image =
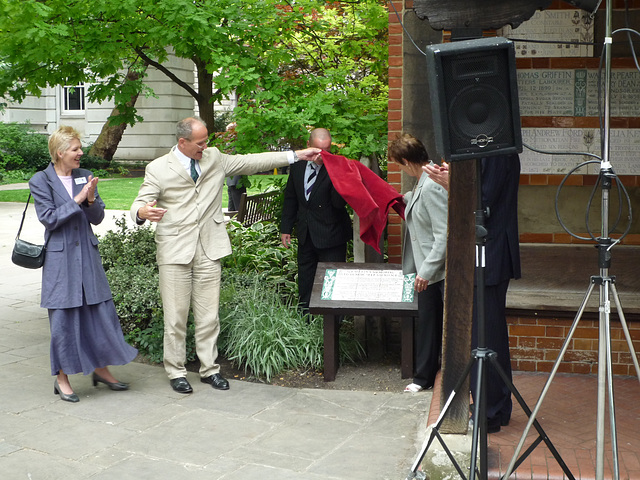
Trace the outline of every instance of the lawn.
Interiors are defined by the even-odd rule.
[[[119,178],[100,180],[98,187],[100,195],[105,203],[107,209],[120,210],[128,210],[136,196],[144,178]],[[287,176],[279,175],[254,175],[249,177],[252,185],[248,190],[248,194],[253,194],[260,193],[268,189],[273,183],[276,178],[284,180]],[[10,190],[0,191],[0,202],[26,202],[29,192],[27,188],[20,190]],[[228,203],[227,187],[223,188],[223,197],[222,206],[226,207]]]

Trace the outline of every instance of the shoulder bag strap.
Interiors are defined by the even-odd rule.
[[[15,239],[19,239],[20,234],[23,226],[26,214],[27,209],[29,205],[31,197],[31,192],[29,192],[29,196],[26,203],[22,216],[21,222]]]
[[[20,226],[18,232],[16,236],[16,240],[18,240],[23,226],[27,210],[30,202],[31,196],[31,192],[29,192],[29,196],[26,203],[25,208],[23,212],[21,221]],[[46,248],[49,238],[46,238],[46,239],[43,246]]]

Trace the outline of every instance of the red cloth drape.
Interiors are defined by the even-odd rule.
[[[353,209],[360,219],[360,238],[380,254],[380,239],[387,223],[388,212],[392,208],[404,219],[405,205],[400,194],[389,184],[360,162],[348,159],[344,156],[334,155],[323,151],[321,155],[326,169],[336,190]]]

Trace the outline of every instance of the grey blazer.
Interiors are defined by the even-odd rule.
[[[414,191],[405,194],[404,199],[407,206],[405,210],[406,227],[403,252],[403,273],[416,273],[431,283],[443,280],[445,276],[445,260],[446,252],[448,195],[445,189],[438,185],[425,174],[422,174]]]
[[[98,250],[98,240],[91,228],[91,224],[97,225],[101,223],[105,214],[105,206],[97,191],[95,201],[90,207],[87,202],[79,206],[70,196],[55,171],[52,163],[43,171],[37,172],[28,183],[33,197],[38,218],[45,227],[45,236],[48,240],[45,261],[42,274],[41,307],[52,309],[81,307],[83,303],[83,291],[87,304],[96,304],[111,299],[111,293]],[[73,195],[77,195],[85,185],[91,172],[85,169],[74,169],[72,173],[73,181]]]

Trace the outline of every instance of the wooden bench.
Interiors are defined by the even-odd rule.
[[[522,279],[510,282],[507,298],[507,310],[510,315],[528,314],[554,316],[574,316],[581,304],[590,284],[590,277],[599,273],[597,249],[592,245],[532,244],[520,244],[522,271]],[[629,319],[640,319],[640,280],[637,274],[637,269],[640,262],[640,247],[631,245],[619,245],[613,247],[611,251],[612,258],[609,276],[616,276],[616,286],[625,315]],[[599,295],[596,287],[585,309],[586,316],[597,318]]]
[[[280,191],[271,191],[249,196],[245,193],[241,194],[240,204],[237,212],[227,212],[227,215],[234,217],[236,221],[247,227],[257,222],[273,220],[277,218],[278,203],[277,199],[280,194]]]

